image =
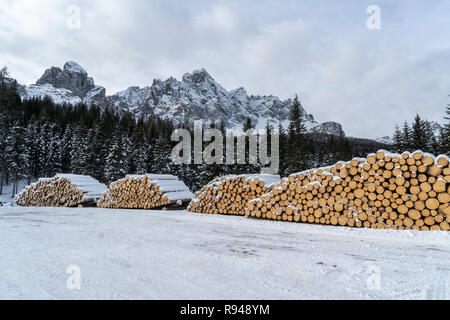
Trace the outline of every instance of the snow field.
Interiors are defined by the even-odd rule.
[[[242,217],[197,214],[184,211],[168,211],[112,210],[96,208],[37,208],[1,207],[0,212],[0,299],[450,299],[450,238],[447,232],[426,232],[360,229],[246,219]],[[68,266],[78,266],[81,274],[80,290],[69,290],[66,283],[71,275],[66,273]]]

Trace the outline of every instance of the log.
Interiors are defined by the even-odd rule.
[[[189,202],[193,198],[193,194],[189,190],[186,185],[175,176],[171,175],[163,175],[148,174],[144,175],[129,175],[124,178],[111,183],[107,191],[103,193],[97,204],[98,207],[107,208],[147,209],[174,207],[180,207]]]
[[[106,186],[89,176],[69,174],[58,174],[52,178],[41,178],[35,183],[28,186],[15,197],[15,202],[21,206],[36,206],[65,207],[88,206],[95,206],[96,202],[100,198],[102,193],[106,191]]]
[[[293,212],[288,206],[287,210],[288,214],[283,218],[282,214],[274,214],[270,211],[273,207],[271,204],[271,199],[265,199],[264,196],[273,190],[275,184],[279,182],[281,178],[277,175],[255,174],[249,175],[227,176],[214,179],[195,194],[195,198],[190,203],[188,207],[188,211],[193,212],[211,214],[240,215],[244,215],[246,209],[250,207],[254,216],[258,218],[263,216],[268,219],[278,216],[285,221],[293,221],[287,216],[292,216]],[[290,198],[289,193],[295,192],[296,186],[286,181],[286,187],[279,200],[286,201]],[[261,198],[268,203],[263,206],[262,201],[255,203],[250,201],[256,198]],[[278,190],[271,195],[276,198],[277,194],[283,190]]]
[[[307,170],[282,179],[268,194],[250,201],[245,209],[246,217],[287,221],[301,223],[313,223],[355,227],[402,230],[408,229],[421,230],[449,230],[450,216],[450,203],[449,186],[450,174],[448,157],[444,156],[437,157],[420,151],[412,153],[394,154],[381,150],[362,159],[354,159],[348,162],[339,162],[330,167]],[[259,214],[262,208],[278,208],[269,214]]]

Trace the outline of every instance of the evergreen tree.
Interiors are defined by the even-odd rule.
[[[245,164],[238,164],[237,161],[232,171],[236,174],[245,174],[258,173],[261,167],[256,164],[251,164],[251,162],[257,162],[257,158],[251,157],[250,152],[250,137],[246,136],[244,141],[245,143]],[[245,133],[251,133],[255,138],[256,134],[255,130],[255,124],[252,123],[251,118],[247,118],[245,122],[242,127],[242,131]],[[220,172],[220,170],[216,168],[215,172],[213,172],[212,177],[217,176]]]
[[[28,151],[26,148],[25,129],[17,124],[13,126],[11,131],[6,140],[6,163],[8,167],[8,172],[12,178],[13,184],[13,198],[18,192],[18,184],[20,179],[25,177],[25,172],[27,172],[28,156]]]
[[[82,126],[78,126],[73,136],[73,140],[71,154],[71,165],[72,173],[78,174],[82,174],[84,170],[86,156],[83,152],[86,150],[85,145],[85,138],[88,131]]]
[[[303,121],[303,117],[301,113],[301,104],[297,95],[296,94],[293,104],[291,108],[290,114],[289,135],[291,136],[295,135],[299,136],[305,133],[306,129],[306,128]]]
[[[347,161],[351,160],[352,156],[352,153],[351,148],[349,142],[347,138],[342,136],[337,139],[339,139],[338,146],[338,153],[340,161]]]
[[[392,138],[392,140],[394,144],[395,151],[401,153],[403,152],[403,147],[402,132],[401,132],[399,127],[398,124],[396,124],[394,134]]]
[[[417,114],[412,125],[412,149],[414,149],[410,151],[417,150],[421,150],[425,151],[427,148],[427,133],[426,128],[425,121],[422,120],[418,114]]]
[[[413,147],[412,137],[412,133],[410,128],[407,122],[405,120],[403,127],[401,142],[402,140],[402,147],[403,151],[412,151]]]
[[[86,136],[84,137],[81,149],[81,153],[83,154],[80,173],[84,175],[96,176],[96,172],[98,164],[97,157],[98,159],[98,150],[94,147],[96,147],[96,132],[94,128],[90,128],[87,132]]]
[[[163,174],[171,174],[173,171],[173,164],[171,160],[171,142],[168,137],[161,135],[157,140],[152,151],[152,160],[153,158],[152,167],[152,172]]]
[[[282,176],[286,176],[287,174],[288,166],[287,153],[288,149],[288,145],[287,136],[281,123],[280,121],[278,128],[279,136],[279,167],[280,175]]]
[[[307,169],[309,160],[309,155],[307,151],[307,145],[305,137],[306,130],[301,113],[301,105],[297,95],[295,96],[293,106],[292,104],[290,115],[290,121],[288,133],[288,172],[291,173],[302,171]]]
[[[124,163],[125,159],[124,160],[123,138],[120,132],[118,134],[113,136],[110,145],[110,149],[108,155],[106,159],[104,176],[106,181],[109,183],[122,178],[127,174],[126,170],[123,168],[125,167]]]
[[[48,153],[46,157],[47,161],[47,174],[50,178],[56,174],[61,172],[62,165],[61,164],[60,143],[58,137],[54,135],[50,140]]]
[[[443,118],[447,121],[444,125],[441,131],[439,142],[439,146],[440,152],[449,156],[450,156],[450,103],[446,108],[446,116]]]
[[[2,86],[5,85],[5,79],[10,76],[10,74],[7,67],[5,66],[0,69],[0,83]]]
[[[104,133],[101,129],[100,125],[96,125],[94,129],[94,135],[92,143],[93,143],[93,149],[96,150],[95,155],[91,158],[95,164],[95,168],[93,170],[93,175],[98,181],[105,182],[104,172],[106,160],[108,153],[108,143]]]
[[[221,176],[226,172],[223,164],[212,163],[214,164],[206,164],[202,166],[204,171],[201,176],[202,181],[209,181],[205,183],[207,183],[216,177]],[[246,165],[240,165],[241,171],[243,173],[249,173],[253,171],[252,166],[247,162],[249,161],[248,154],[248,139],[246,139]],[[215,150],[210,156],[215,157],[217,152],[222,159],[222,162],[225,163],[223,156],[224,154],[224,146],[219,150]],[[254,126],[252,125],[251,120],[248,119],[246,123],[243,128],[244,130],[253,129]],[[215,123],[211,121],[210,125],[210,129],[215,129],[216,127]],[[206,147],[206,144],[209,144],[211,142],[207,142],[204,147]],[[223,139],[221,143],[224,143]],[[180,167],[179,170],[183,167]]]
[[[72,143],[74,142],[72,141],[74,134],[72,125],[68,125],[65,129],[63,136],[61,140],[59,154],[60,154],[61,166],[61,172],[66,173],[70,173],[71,171],[71,156],[73,148]]]
[[[6,173],[7,168],[6,159],[6,140],[9,130],[7,123],[6,116],[2,113],[0,113],[0,195],[4,194],[3,193],[3,186],[4,180]]]
[[[422,150],[426,152],[434,154],[437,153],[437,146],[438,144],[435,136],[433,131],[431,123],[429,121],[425,121],[423,122],[424,130],[424,145]]]
[[[39,171],[41,176],[47,177],[51,177],[52,173],[49,167],[48,156],[50,152],[51,141],[52,135],[50,125],[47,121],[41,127],[38,144],[39,142]]]

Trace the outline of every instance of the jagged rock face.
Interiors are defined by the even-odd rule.
[[[227,128],[240,129],[249,117],[256,126],[256,129],[263,129],[268,121],[275,129],[280,124],[286,129],[289,122],[289,115],[293,100],[289,99],[284,101],[274,96],[249,96],[243,87],[228,91],[215,81],[207,71],[203,69],[187,73],[183,76],[181,82],[172,77],[164,81],[155,78],[151,86],[140,88],[134,86],[110,96],[106,96],[106,90],[102,87],[94,85],[94,81],[80,65],[74,62],[67,62],[62,69],[55,67],[48,69],[35,85],[23,86],[20,91],[22,98],[40,97],[49,96],[56,103],[63,103],[76,104],[82,102],[88,104],[95,104],[102,108],[109,106],[114,108],[121,114],[128,112],[134,113],[136,117],[157,115],[162,118],[172,120],[175,125],[201,120],[207,125],[211,122],[223,122]],[[307,129],[340,135],[344,135],[342,128],[339,124],[331,122],[319,125],[301,106],[301,112]]]
[[[282,101],[278,98],[273,96],[249,96],[243,87],[230,91],[225,89],[212,78],[206,70],[202,69],[184,75],[181,82],[171,77],[164,81],[155,79],[151,87],[132,87],[107,98],[107,102],[122,112],[129,111],[138,115],[147,114],[153,114],[168,119],[172,119],[176,124],[202,120],[206,122],[216,122],[223,121],[228,128],[240,128],[249,116],[259,129],[265,126],[267,120],[278,123],[288,119],[292,100]],[[302,113],[310,127],[317,124],[312,116],[307,114],[302,107]]]
[[[87,73],[82,67],[77,64],[73,62],[68,62],[64,65],[63,70],[57,67],[53,67],[46,70],[44,74],[35,84],[40,85],[49,84],[56,88],[63,88],[71,91],[75,95],[81,98],[85,97],[87,93],[95,87],[93,78],[88,77]]]
[[[94,82],[93,78],[89,77],[85,69],[75,62],[69,61],[64,65],[63,70],[56,66],[46,70],[40,79],[36,83],[36,85],[29,86],[26,94],[27,97],[36,96],[41,96],[47,94],[51,97],[55,96],[54,102],[59,103],[66,98],[68,104],[69,103],[74,104],[82,102],[89,104],[96,103],[94,104],[101,105],[105,103],[106,91],[103,87],[96,86]],[[38,89],[42,87],[42,91]],[[51,93],[53,89],[54,94]]]
[[[326,122],[319,125],[309,130],[310,132],[321,133],[326,133],[335,135],[340,136],[345,136],[345,134],[343,130],[341,125],[338,123],[330,121],[331,122]]]

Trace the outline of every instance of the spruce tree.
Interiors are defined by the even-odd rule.
[[[40,134],[39,145],[40,151],[39,156],[40,175],[46,177],[50,177],[54,175],[52,171],[51,165],[49,161],[49,156],[51,152],[51,147],[53,136],[52,128],[52,124],[46,121],[41,127]]]
[[[250,157],[250,137],[246,136],[245,139],[245,164],[236,164],[234,169],[234,173],[239,174],[247,174],[258,173],[261,167],[256,164],[252,164],[249,162],[255,162],[258,160]],[[251,118],[248,117],[242,127],[242,131],[245,133],[250,132],[255,136],[256,135],[255,128],[255,124],[253,124]],[[216,168],[215,175],[213,173],[213,177],[218,175],[220,172],[220,170]]]
[[[5,84],[5,79],[10,76],[10,74],[7,67],[5,66],[0,69],[0,83],[3,87]]]
[[[292,105],[290,113],[290,121],[288,133],[288,172],[291,173],[302,171],[306,169],[308,165],[309,159],[307,150],[307,146],[305,137],[306,129],[301,112],[301,104],[297,96],[295,96],[293,105]]]
[[[412,149],[414,149],[409,151],[417,150],[421,150],[425,151],[427,148],[427,134],[425,125],[425,121],[422,120],[418,114],[417,114],[412,125],[412,134],[411,138],[412,142]]]
[[[86,148],[85,147],[85,139],[87,132],[86,128],[83,126],[78,126],[75,130],[73,137],[73,140],[71,154],[71,168],[73,173],[78,174],[82,174],[84,170],[86,156],[85,153]]]
[[[0,113],[0,195],[4,194],[3,193],[3,186],[5,175],[7,169],[6,160],[6,139],[9,131],[7,125],[6,116],[2,113]]]
[[[395,151],[400,153],[403,152],[403,147],[402,134],[398,125],[399,124],[396,124],[394,134],[392,138],[393,144]]]
[[[296,95],[294,99],[294,101],[290,111],[289,135],[296,135],[298,136],[304,134],[306,130],[301,112],[301,104],[299,99],[297,95]]]
[[[73,138],[74,134],[72,125],[68,125],[65,129],[60,145],[59,154],[60,154],[61,164],[61,172],[65,173],[69,173],[72,171],[71,162],[71,156],[73,148]]]
[[[46,158],[47,160],[47,168],[48,176],[53,176],[56,174],[61,172],[62,165],[61,164],[60,143],[58,137],[54,135],[50,140],[48,153]]]
[[[26,147],[25,130],[24,128],[17,124],[15,124],[12,129],[6,140],[6,163],[8,167],[8,171],[11,177],[13,182],[12,198],[18,193],[18,186],[20,179],[24,178],[27,171],[28,159],[28,151]]]
[[[403,151],[412,151],[413,147],[412,137],[412,133],[410,128],[407,122],[405,120],[403,127],[401,140],[402,142],[402,147]]]
[[[425,120],[423,123],[424,129],[424,145],[422,150],[429,153],[435,154],[437,152],[436,145],[437,147],[437,142],[436,138],[432,129],[432,126],[430,122]]]
[[[82,162],[82,168],[80,173],[84,175],[96,176],[96,172],[98,164],[97,157],[98,159],[98,151],[96,148],[96,132],[94,128],[90,128],[87,132],[86,136],[83,139],[83,144],[81,149],[84,156]]]
[[[446,121],[441,131],[441,133],[439,141],[439,146],[440,152],[449,156],[450,156],[450,103],[446,108],[446,116],[443,117]]]
[[[288,155],[288,141],[287,136],[281,122],[280,122],[278,127],[279,137],[279,167],[280,175],[284,177],[287,173],[288,169],[288,163],[287,159]]]
[[[117,135],[113,135],[112,139],[110,143],[110,149],[106,159],[104,176],[107,183],[110,183],[116,180],[123,178],[127,173],[124,169],[124,160],[123,139],[120,131]]]
[[[100,126],[101,125],[96,125],[94,131],[93,145],[93,149],[96,150],[95,156],[92,158],[95,164],[95,168],[93,170],[93,177],[102,182],[105,182],[104,172],[106,159],[108,154],[108,146],[106,137]]]
[[[26,144],[28,149],[29,155],[28,173],[27,174],[28,183],[30,183],[32,179],[34,180],[39,178],[41,168],[41,164],[40,159],[41,159],[40,138],[40,123],[34,119],[31,123],[29,123],[26,129]]]
[[[168,137],[161,134],[157,140],[152,151],[152,157],[153,161],[152,166],[153,172],[161,174],[173,174],[173,164],[171,160],[171,143]]]

